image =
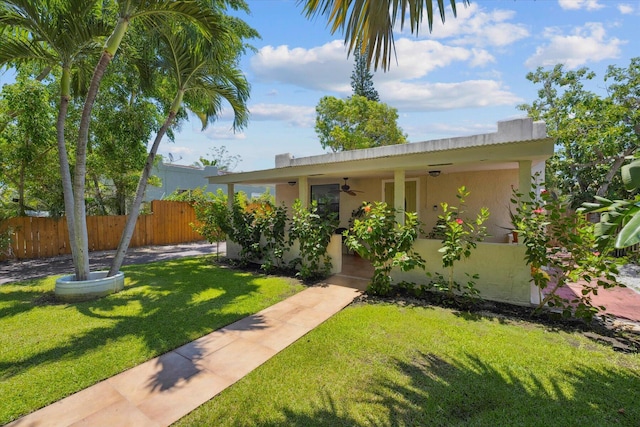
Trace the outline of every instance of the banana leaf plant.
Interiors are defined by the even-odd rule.
[[[611,200],[596,196],[597,203],[584,203],[581,211],[589,213],[591,212],[600,213],[600,221],[595,228],[596,235],[603,247],[615,239],[614,246],[619,249],[628,247],[640,243],[640,195],[636,194],[633,199],[621,200]],[[631,162],[621,168],[622,179],[626,189],[631,192],[637,192],[640,188],[640,158],[636,158]]]

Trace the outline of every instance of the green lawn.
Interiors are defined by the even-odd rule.
[[[472,426],[640,426],[640,355],[617,353],[576,333],[566,333],[527,323],[460,315],[442,308],[405,307],[391,304],[356,304],[345,309],[240,381],[178,422],[178,426]]]
[[[206,258],[191,258],[122,268],[126,273],[125,290],[115,295],[84,303],[52,305],[46,303],[51,299],[55,278],[50,278],[0,286],[0,425],[75,392],[271,305],[304,289],[297,281],[281,278],[256,276],[216,266]]]

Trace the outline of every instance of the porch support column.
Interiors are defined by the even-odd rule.
[[[523,160],[518,162],[519,164],[519,178],[518,191],[523,194],[523,201],[530,201],[529,193],[531,192],[532,180],[532,160]]]
[[[299,193],[298,197],[301,202],[301,206],[307,210],[309,206],[309,194],[308,177],[304,176],[300,176],[298,180],[298,187]]]
[[[404,211],[405,203],[405,170],[394,170],[394,207],[396,211],[396,221],[400,224],[404,225],[405,221],[405,215]]]
[[[235,194],[234,184],[233,183],[229,183],[228,185],[227,183],[228,208],[231,210],[233,207],[234,198]]]

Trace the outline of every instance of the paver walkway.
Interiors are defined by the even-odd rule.
[[[333,284],[330,277],[326,284],[311,287],[256,314],[229,325],[199,339],[108,379],[15,421],[7,425],[12,427],[21,426],[96,426],[166,426],[178,420],[240,379],[349,304],[360,294],[358,290]]]

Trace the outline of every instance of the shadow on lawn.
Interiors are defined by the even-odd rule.
[[[1,379],[5,380],[30,367],[65,360],[72,360],[111,343],[124,336],[132,336],[142,339],[150,357],[167,352],[204,334],[252,314],[245,311],[235,311],[231,308],[260,287],[254,282],[255,276],[226,269],[215,268],[203,260],[178,264],[171,262],[149,264],[137,269],[126,268],[127,287],[121,292],[98,300],[66,305],[64,309],[77,310],[85,316],[110,321],[106,325],[87,329],[83,333],[73,337],[62,345],[39,352],[18,361],[8,360],[0,362],[0,372],[4,372]],[[32,293],[25,291],[16,296],[12,291],[14,300],[20,300],[25,306],[33,306],[29,299],[35,300],[42,292]],[[112,354],[112,358],[119,358],[120,354]],[[108,377],[116,372],[106,372]]]
[[[606,372],[582,366],[566,371],[533,372],[523,377],[520,367],[501,371],[476,356],[468,354],[461,360],[450,363],[432,354],[420,353],[411,364],[397,359],[381,377],[366,385],[354,385],[354,388],[366,387],[369,397],[367,402],[340,401],[325,390],[312,411],[299,412],[285,406],[279,410],[285,421],[254,423],[261,426],[405,426],[464,426],[468,425],[485,426],[508,425],[537,426],[597,426],[608,425],[637,426],[640,419],[640,409],[637,404],[640,397],[640,374],[622,369]],[[377,410],[358,413],[360,404]]]

